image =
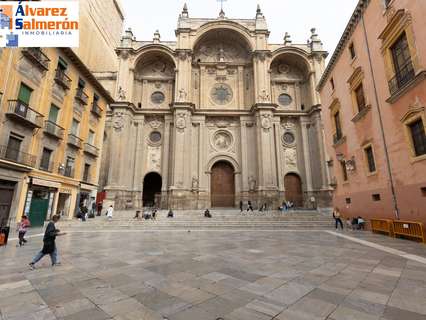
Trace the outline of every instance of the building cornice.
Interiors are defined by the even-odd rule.
[[[320,91],[323,87],[329,77],[335,66],[339,58],[346,46],[350,38],[362,16],[364,12],[368,6],[371,0],[359,0],[359,1],[346,27],[336,48],[322,76],[317,87],[317,90]]]
[[[106,99],[109,104],[113,102],[114,102],[114,100],[110,94],[101,84],[96,78],[94,75],[83,62],[74,51],[70,48],[60,48],[60,49],[72,62],[80,73],[86,77],[86,78],[96,90],[96,91]]]

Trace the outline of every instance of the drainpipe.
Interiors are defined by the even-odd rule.
[[[380,105],[377,91],[376,82],[374,75],[374,72],[372,62],[370,49],[367,36],[367,32],[364,20],[363,11],[361,14],[361,20],[363,28],[367,52],[369,61],[369,65],[372,78],[376,104],[379,117],[379,122],[381,134],[382,139],[384,148],[387,167],[390,183],[392,198],[392,202],[396,218],[399,220],[400,218],[398,204],[394,185],[394,181],[392,173],[390,159],[387,146],[386,138],[384,130],[383,120],[382,119]]]

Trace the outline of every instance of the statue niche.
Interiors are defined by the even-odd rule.
[[[142,56],[136,66],[134,78],[133,103],[139,105],[143,108],[157,109],[158,108],[168,108],[169,104],[173,102],[174,93],[175,71],[175,65],[172,59],[164,54],[159,52],[151,53]]]

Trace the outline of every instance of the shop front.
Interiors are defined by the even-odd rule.
[[[76,216],[78,213],[78,209],[81,208],[86,208],[89,213],[90,213],[97,208],[96,207],[97,187],[93,185],[80,183],[80,191],[78,195],[77,200],[75,214]]]
[[[60,184],[56,182],[49,181],[35,178],[30,178],[30,182],[28,190],[24,209],[24,213],[28,216],[32,226],[35,227],[43,226],[45,221],[49,219],[52,214],[54,205],[55,197],[57,195]]]

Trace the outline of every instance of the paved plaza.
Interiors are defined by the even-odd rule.
[[[38,236],[32,237],[26,247],[16,248],[16,241],[12,240],[7,247],[0,248],[0,319],[5,320],[57,319],[76,320],[149,320],[153,319],[186,320],[215,320],[220,317],[226,320],[266,320],[270,319],[289,320],[322,319],[347,320],[354,319],[418,320],[426,318],[426,246],[403,240],[397,240],[367,232],[351,232],[337,233],[321,230],[229,231],[143,231],[139,230],[121,231],[108,230],[96,232],[71,232],[57,240],[62,266],[51,268],[48,256],[43,259],[36,270],[30,271],[27,264],[41,246],[42,239]]]

